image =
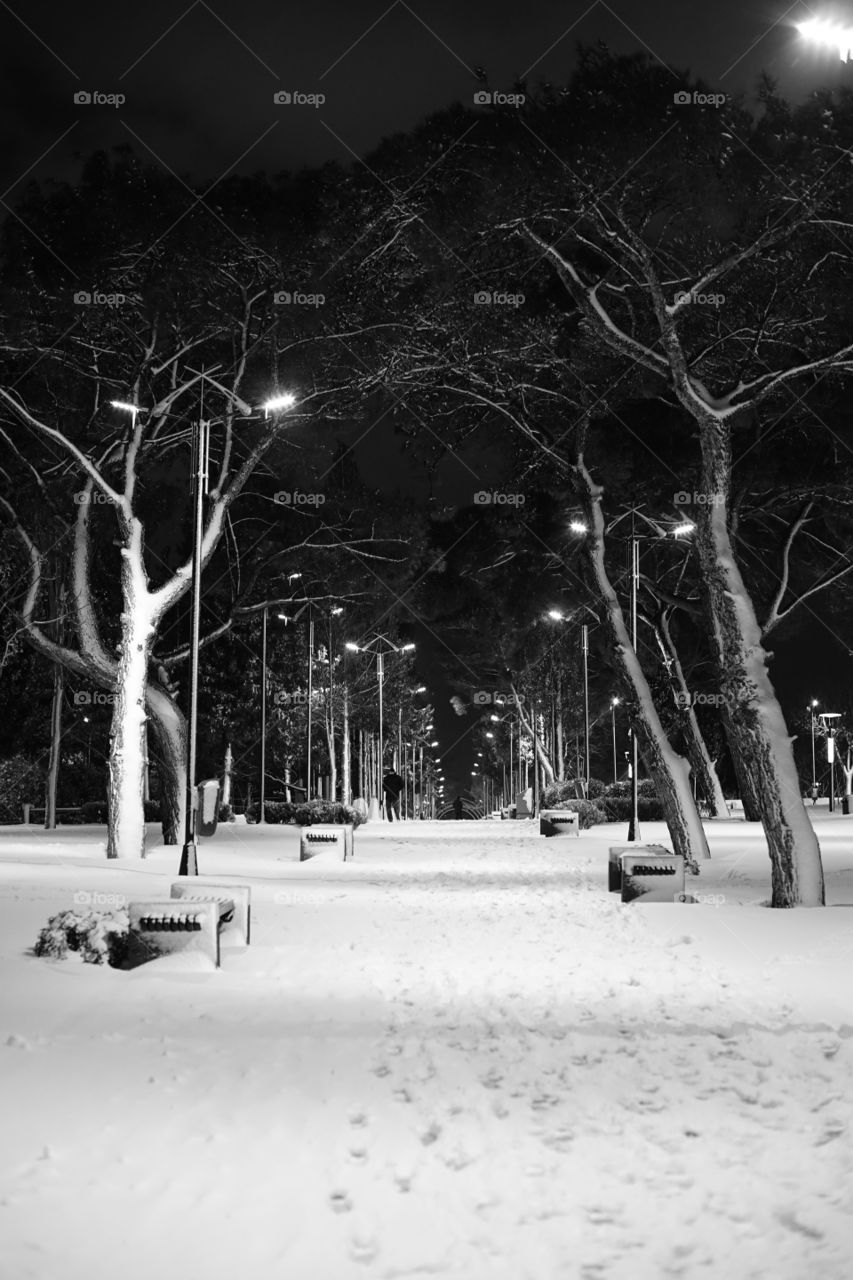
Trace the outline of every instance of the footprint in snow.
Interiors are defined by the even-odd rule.
[[[427,1146],[431,1145],[436,1142],[441,1133],[441,1127],[436,1122],[432,1122],[427,1129],[421,1133],[420,1138],[422,1145]]]
[[[338,1189],[331,1192],[329,1198],[330,1207],[337,1213],[351,1212],[353,1204],[345,1190]]]
[[[352,1260],[361,1263],[368,1263],[374,1260],[380,1249],[374,1236],[366,1231],[359,1231],[351,1237],[349,1253]]]
[[[367,1114],[360,1109],[354,1108],[348,1114],[349,1123],[355,1128],[363,1128],[367,1126],[369,1122]]]

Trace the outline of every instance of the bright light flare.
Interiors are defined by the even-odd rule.
[[[111,406],[123,411],[128,412],[135,416],[137,414],[142,411],[139,406],[118,400],[110,400],[109,402]]]
[[[345,642],[345,648],[350,651],[355,652],[360,652],[360,646],[353,642]]]
[[[266,418],[271,413],[292,408],[296,401],[296,396],[292,393],[287,392],[269,399],[262,406]]]
[[[836,48],[842,61],[849,61],[853,55],[853,28],[820,19],[813,19],[797,25],[797,30],[802,37],[814,43]]]
[[[672,531],[675,537],[685,536],[695,531],[695,525],[689,522],[685,522],[675,526]]]
[[[577,534],[584,534],[588,532],[588,528],[585,522],[578,520],[571,520],[569,526],[571,531]]]

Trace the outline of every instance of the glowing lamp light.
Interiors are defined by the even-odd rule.
[[[797,29],[804,38],[814,43],[836,48],[842,61],[849,61],[853,55],[853,28],[820,19],[813,19],[797,25]]]
[[[110,400],[109,402],[111,406],[122,411],[129,412],[135,417],[138,413],[143,411],[139,406],[118,400]]]
[[[556,621],[560,621],[564,620],[565,616],[561,611],[554,609],[548,611],[547,616],[551,619]]]
[[[572,520],[569,526],[571,531],[577,534],[585,534],[588,530],[586,523],[578,520]]]
[[[360,646],[353,642],[345,642],[345,648],[350,651],[355,652],[360,652]]]
[[[271,413],[291,408],[296,402],[296,396],[292,393],[285,393],[268,399],[262,406],[264,411],[265,419]]]
[[[673,529],[673,534],[677,537],[686,535],[692,533],[695,529],[695,525],[689,522],[685,522],[675,526]]]

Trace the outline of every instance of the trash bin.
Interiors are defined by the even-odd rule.
[[[197,791],[196,836],[210,837],[214,835],[217,828],[219,807],[220,784],[218,779],[207,779],[198,784]]]

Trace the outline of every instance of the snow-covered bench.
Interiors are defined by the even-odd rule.
[[[566,809],[540,810],[540,834],[547,837],[564,836],[572,835],[579,836],[579,814],[575,811]]]
[[[641,900],[645,902],[684,902],[685,865],[683,856],[666,852],[652,853],[646,848],[623,853],[621,857],[621,898],[623,903]]]
[[[310,826],[300,828],[300,861],[307,860],[324,850],[332,850],[336,857],[339,853],[342,860],[352,859],[354,855],[354,824],[315,824]]]
[[[129,902],[129,928],[128,961],[132,968],[159,957],[180,952],[197,952],[207,956],[217,968],[220,964],[220,944],[222,936],[234,945],[248,946],[250,937],[250,887],[205,883],[192,879],[171,885],[171,898]]]
[[[608,880],[608,888],[610,892],[622,893],[622,855],[626,853],[637,853],[672,856],[665,847],[657,844],[645,844],[628,843],[609,847]]]

